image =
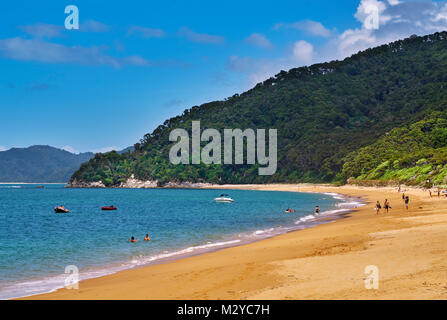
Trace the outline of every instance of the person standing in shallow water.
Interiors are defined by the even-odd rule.
[[[384,206],[384,207],[386,211],[386,213],[388,213],[390,208],[391,208],[390,203],[388,199],[385,199]]]
[[[319,206],[316,206],[315,209],[315,213],[318,214],[320,213],[320,209]]]
[[[379,201],[377,201],[376,206],[375,210],[376,208],[376,214],[379,214],[380,213],[381,205]]]

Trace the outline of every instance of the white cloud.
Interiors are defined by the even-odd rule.
[[[383,24],[390,20],[390,18],[388,15],[384,14],[384,12],[387,6],[386,3],[378,0],[361,0],[356,12],[354,16],[357,20],[363,24],[364,24],[368,17],[370,17],[372,11],[375,9],[378,11],[380,24]]]
[[[64,29],[63,26],[43,23],[38,23],[31,25],[19,26],[19,29],[28,34],[40,39],[41,38],[45,38],[49,39],[51,38],[64,37],[63,33]],[[107,25],[98,21],[92,20],[88,20],[80,25],[79,31],[84,32],[108,32],[111,28]]]
[[[301,40],[294,43],[292,52],[293,56],[293,59],[297,62],[301,64],[309,64],[311,63],[313,59],[314,51],[313,45],[305,41]]]
[[[303,20],[305,21],[300,21],[292,23],[284,23],[276,24],[272,29],[277,30],[281,28],[291,29],[295,29],[304,31],[311,35],[325,37],[330,37],[332,33],[329,29],[325,28],[320,22],[309,20]]]
[[[447,4],[445,4],[439,11],[433,19],[434,22],[438,22],[442,20],[447,20]]]
[[[65,147],[64,145],[61,149],[74,154],[79,154],[80,152],[72,147],[73,146],[67,145]]]
[[[331,40],[321,56],[322,59],[342,59],[359,51],[409,37],[413,34],[423,35],[447,30],[447,6],[446,1],[442,2],[426,1],[422,2],[408,1],[393,1],[361,0],[355,15],[356,19],[363,24],[368,15],[367,10],[368,6],[377,6],[379,13],[379,28],[375,30],[366,29],[363,25],[359,28],[346,30],[335,38]]]
[[[225,38],[216,35],[204,34],[197,33],[186,27],[181,27],[183,28],[180,28],[177,34],[179,37],[183,37],[193,42],[204,43],[217,44],[225,42]]]
[[[281,70],[287,70],[294,67],[301,66],[310,61],[313,53],[313,46],[304,41],[297,41],[289,51],[287,56],[276,59],[254,59],[249,57],[231,56],[228,60],[227,65],[227,69],[234,72],[243,73],[247,74],[246,88],[242,89],[249,89],[254,85],[267,79],[275,75]]]
[[[127,34],[128,36],[131,35],[135,34],[140,36],[144,38],[150,38],[154,37],[158,38],[163,37],[167,34],[161,29],[156,29],[143,27],[134,25],[129,28]]]
[[[110,29],[111,28],[107,25],[98,21],[92,20],[88,20],[85,22],[80,24],[79,31],[86,32],[98,32],[96,33],[103,32],[108,32]]]
[[[388,0],[388,3],[393,6],[394,5],[400,4],[402,2],[398,0]]]
[[[16,36],[16,38],[0,39],[0,53],[3,57],[15,60],[28,61],[34,61],[48,63],[65,63],[85,65],[107,65],[119,68],[125,65],[151,65],[152,63],[141,57],[135,56],[120,58],[113,57],[104,53],[106,47],[88,47],[76,46],[70,47],[55,43],[45,41],[38,39],[24,39]]]
[[[272,45],[270,41],[263,35],[258,33],[254,33],[245,39],[246,44],[247,43],[256,46],[268,49],[272,47]]]
[[[275,59],[255,59],[247,57],[231,56],[228,60],[227,67],[230,71],[244,73],[248,73],[247,84],[247,89],[252,86],[269,78],[276,74],[281,70],[287,70],[294,67],[301,66],[311,63],[314,55],[314,50],[313,45],[305,41],[301,40],[295,42],[288,52],[286,57]]]
[[[361,0],[354,16],[360,23],[358,27],[345,30],[339,33],[332,31],[328,40],[325,44],[314,47],[311,43],[303,41],[295,41],[283,56],[275,59],[255,59],[248,57],[233,56],[229,58],[228,69],[235,72],[242,72],[247,74],[247,82],[250,87],[276,74],[281,70],[287,70],[309,64],[334,60],[341,60],[360,51],[409,37],[414,34],[424,35],[447,30],[447,1],[434,1],[430,0],[420,1],[372,0]],[[311,28],[309,26],[318,26],[317,22],[309,23],[300,22],[292,24],[278,24],[273,29],[286,28],[304,29],[315,35],[328,35],[330,31],[323,26]],[[379,14],[379,26],[378,30],[365,28],[364,23],[370,13],[370,6],[375,6]]]
[[[61,37],[63,36],[62,31],[63,31],[63,27],[61,26],[49,24],[42,23],[38,23],[33,25],[19,26],[20,27],[18,28],[26,33],[38,38],[50,38]]]

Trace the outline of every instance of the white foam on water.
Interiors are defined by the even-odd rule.
[[[294,225],[285,227],[279,226],[272,228],[263,229],[237,235],[238,239],[234,239],[225,241],[212,242],[208,241],[203,245],[192,246],[171,252],[166,250],[161,253],[150,256],[146,256],[140,255],[132,258],[127,262],[99,269],[91,270],[80,270],[79,281],[109,275],[124,270],[129,269],[183,256],[198,254],[217,249],[233,246],[237,244],[250,242],[271,237],[288,232],[305,228],[312,225],[318,224],[318,218],[342,213],[365,204],[335,193],[324,193],[336,199],[345,201],[335,204],[339,209],[325,211],[318,214],[310,214],[299,218]],[[0,299],[10,299],[39,294],[52,292],[64,287],[67,274],[61,274],[55,276],[9,284],[0,288]]]
[[[311,214],[300,218],[299,220],[294,223],[297,224],[308,221],[314,219],[315,219],[315,215]]]
[[[143,256],[135,257],[131,260],[131,264],[136,265],[145,265],[155,261],[171,258],[177,256],[186,255],[197,252],[202,251],[207,251],[207,249],[233,245],[237,243],[241,242],[241,240],[237,239],[235,240],[216,242],[209,242],[204,245],[193,246],[173,252],[165,251],[163,253],[151,256],[145,257]],[[123,264],[124,267],[127,264]]]
[[[207,242],[207,244],[195,246],[191,246],[177,251],[164,251],[163,253],[150,256],[144,256],[142,255],[134,257],[128,262],[113,266],[109,266],[101,269],[84,271],[80,270],[79,281],[109,275],[121,271],[134,268],[140,266],[147,265],[162,260],[184,255],[187,255],[209,251],[211,249],[232,246],[243,241],[239,239],[234,240],[214,242]],[[18,298],[33,295],[53,292],[65,286],[65,281],[68,275],[67,274],[58,275],[34,280],[24,281],[7,285],[0,288],[0,298],[1,300]]]
[[[327,192],[329,193],[324,193],[322,194],[328,195],[334,198],[335,199],[344,200],[346,197],[340,194],[334,193]]]
[[[252,233],[252,235],[256,236],[257,235],[261,235],[266,233],[271,232],[275,230],[275,228],[271,228],[263,230],[258,230]]]

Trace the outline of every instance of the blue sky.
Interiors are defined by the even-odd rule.
[[[184,109],[207,102],[225,98],[244,91],[280,71],[317,62],[343,58],[364,49],[416,34],[422,35],[447,29],[447,6],[445,1],[360,0],[244,1],[130,1],[74,1],[14,1],[2,5],[0,27],[0,150],[37,144],[46,144],[78,152],[119,149],[132,145],[169,117],[182,113]],[[70,4],[76,5],[79,10],[80,30],[66,30],[64,7]],[[365,23],[371,6],[377,9],[379,25],[374,29],[368,28]]]

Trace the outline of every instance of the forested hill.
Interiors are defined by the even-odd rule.
[[[120,155],[114,152],[97,155],[72,175],[71,181],[82,182],[102,181],[108,186],[117,186],[133,174],[140,180],[158,180],[161,185],[167,182],[255,183],[270,182],[301,182],[346,181],[350,174],[365,175],[357,166],[374,167],[356,162],[355,168],[342,170],[344,164],[356,158],[355,152],[376,142],[394,128],[407,126],[429,117],[442,117],[447,107],[447,33],[443,32],[421,37],[412,37],[358,53],[342,61],[335,61],[283,71],[246,92],[221,101],[210,102],[184,111],[182,115],[169,119],[135,145],[135,151]],[[172,143],[168,141],[171,129],[183,128],[191,132],[191,122],[195,120],[201,120],[201,129],[247,128],[278,129],[278,170],[273,176],[258,176],[257,165],[171,165],[167,157]],[[416,160],[402,165],[417,166]]]
[[[26,148],[13,148],[9,150],[0,152],[0,182],[22,182],[31,183],[36,182],[40,183],[45,182],[67,182],[72,174],[77,170],[82,163],[87,161],[93,157],[93,153],[88,153],[74,154],[63,150],[48,146],[37,145]]]

